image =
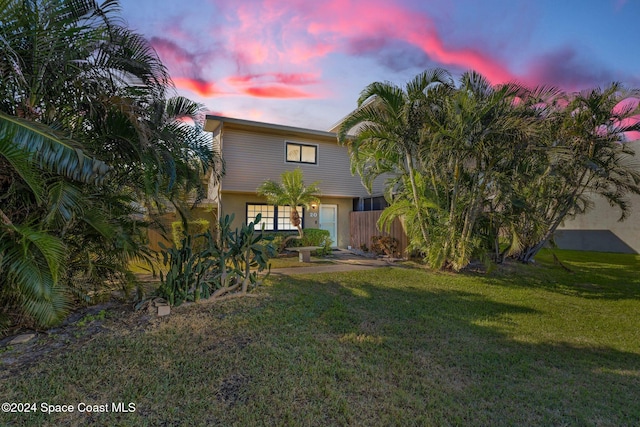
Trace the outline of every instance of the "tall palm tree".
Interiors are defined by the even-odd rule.
[[[257,193],[267,199],[268,203],[278,206],[291,206],[290,219],[292,225],[297,228],[300,239],[304,236],[299,213],[297,209],[298,206],[304,206],[308,208],[311,203],[319,203],[320,190],[318,181],[308,185],[304,185],[303,172],[299,167],[291,171],[286,171],[281,174],[281,182],[277,182],[270,180],[266,181],[258,187]]]
[[[415,206],[420,206],[420,195],[416,181],[417,167],[417,152],[421,144],[421,131],[433,102],[431,94],[437,90],[453,88],[453,81],[449,73],[443,69],[434,69],[418,74],[402,88],[389,82],[375,82],[369,85],[362,91],[358,100],[358,108],[345,118],[338,133],[338,141],[349,146],[353,172],[358,172],[366,186],[370,191],[374,179],[386,173],[398,177],[408,175],[412,200]],[[425,214],[419,208],[417,215],[422,245],[429,241],[429,235]]]
[[[170,80],[166,70],[146,41],[140,36],[121,26],[117,14],[119,7],[117,0],[108,0],[100,4],[93,0],[2,0],[0,11],[0,54],[2,108],[6,113],[50,124],[64,125],[81,132],[81,116],[86,114],[96,105],[107,100],[114,95],[135,92],[137,97],[162,97]]]
[[[424,132],[429,135],[428,142],[422,146],[419,154],[422,164],[432,175],[435,186],[432,190],[438,195],[439,205],[447,211],[447,215],[438,217],[439,226],[448,230],[439,234],[441,241],[435,241],[430,246],[432,265],[437,268],[448,265],[457,270],[467,265],[472,256],[482,255],[485,249],[478,228],[486,211],[487,206],[498,190],[497,174],[506,158],[505,153],[510,152],[536,133],[535,119],[514,100],[525,90],[517,84],[492,85],[481,75],[472,71],[462,74],[458,88],[441,97],[438,110],[426,117]]]
[[[104,280],[106,268],[122,271],[141,247],[134,237],[143,224],[131,222],[132,202],[153,195],[170,199],[177,198],[178,189],[192,188],[200,181],[198,173],[213,163],[210,151],[199,125],[188,127],[181,121],[183,117],[197,118],[199,107],[182,99],[165,100],[171,83],[166,69],[145,39],[120,24],[118,0],[107,0],[100,4],[93,0],[0,0],[0,184],[2,204],[0,238],[0,297],[31,313],[42,326],[60,318],[62,304],[49,304],[55,313],[45,313],[47,305],[40,304],[42,315],[35,315],[33,297],[51,299],[52,289],[68,287],[57,295],[66,296],[74,271],[83,271]],[[20,254],[26,258],[19,262],[12,257]],[[65,296],[55,301],[69,301]]]
[[[545,181],[541,182],[542,188],[553,189],[552,203],[541,205],[534,213],[544,219],[545,231],[539,239],[530,239],[517,256],[523,262],[530,262],[566,218],[583,213],[590,207],[592,196],[602,196],[613,206],[617,206],[621,213],[620,220],[625,219],[630,209],[627,197],[629,193],[640,194],[640,163],[633,158],[634,152],[624,144],[626,133],[640,130],[640,123],[637,119],[640,109],[636,102],[627,102],[640,96],[640,91],[626,89],[617,82],[606,87],[591,89],[567,96],[564,104],[556,107],[551,137],[553,145],[548,148],[550,173]]]

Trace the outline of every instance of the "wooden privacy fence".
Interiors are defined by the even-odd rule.
[[[350,213],[350,245],[355,249],[360,249],[364,246],[370,249],[372,242],[372,236],[390,236],[398,240],[398,251],[405,256],[405,251],[408,244],[408,240],[405,232],[400,220],[396,218],[393,222],[389,233],[381,231],[377,228],[377,222],[380,216],[383,211],[379,210],[375,211],[354,211]]]
[[[155,251],[160,251],[159,242],[162,242],[166,247],[170,247],[174,245],[172,229],[172,223],[179,220],[179,217],[174,213],[169,212],[156,219],[160,224],[149,227],[148,230],[149,248]],[[191,220],[200,219],[206,219],[209,223],[210,230],[215,236],[216,231],[217,217],[197,208],[191,211]],[[161,226],[165,228],[163,233]]]
[[[172,231],[171,223],[176,220],[176,214],[171,213],[161,216],[158,220],[164,228],[164,232],[157,226],[148,227],[149,248],[154,251],[160,251],[159,241],[161,242],[167,247],[173,246]]]

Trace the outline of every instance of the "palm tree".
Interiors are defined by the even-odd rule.
[[[74,274],[88,274],[101,282],[113,272],[124,273],[129,259],[145,249],[138,237],[145,224],[131,219],[133,202],[152,198],[178,199],[180,190],[196,189],[203,171],[215,161],[198,120],[202,108],[189,101],[178,98],[165,100],[171,84],[167,71],[145,39],[120,25],[117,0],[108,0],[101,4],[93,0],[0,0],[0,182],[0,219],[0,299],[30,313],[42,327],[60,318],[72,283],[81,282]],[[49,314],[45,304],[35,311],[35,300],[52,302],[52,289],[61,289]],[[186,126],[183,117],[195,118],[196,126]]]
[[[266,197],[268,203],[278,206],[291,206],[290,219],[292,225],[297,228],[300,239],[304,236],[299,213],[296,207],[301,206],[309,207],[311,203],[319,203],[318,197],[320,193],[319,182],[315,182],[307,186],[304,183],[302,170],[298,167],[292,171],[286,171],[281,174],[281,182],[277,182],[270,180],[266,181],[258,187],[257,192],[260,195]]]
[[[81,117],[101,102],[112,104],[114,94],[119,96],[134,92],[138,98],[145,97],[149,100],[163,96],[170,79],[166,70],[146,41],[140,36],[121,26],[116,14],[119,8],[118,1],[109,0],[99,5],[95,0],[2,0],[0,11],[0,54],[2,110],[10,114],[50,124],[64,125],[81,133]]]
[[[421,133],[426,117],[430,113],[434,100],[430,95],[438,90],[448,90],[454,85],[449,73],[442,69],[434,69],[419,74],[402,88],[389,82],[375,82],[369,85],[362,91],[358,100],[358,108],[345,118],[338,133],[338,141],[349,146],[353,172],[358,172],[367,188],[371,190],[374,179],[385,174],[399,176],[408,175],[411,189],[411,195],[414,206],[420,206],[420,195],[416,181],[417,167],[417,152],[421,144]],[[419,208],[416,217],[423,246],[430,240],[425,214]]]
[[[428,136],[419,153],[422,165],[431,174],[434,185],[432,190],[437,196],[438,204],[447,212],[447,216],[438,216],[434,222],[444,231],[439,234],[440,239],[430,245],[430,263],[435,267],[449,266],[456,270],[466,267],[472,256],[483,256],[486,244],[478,228],[484,221],[488,206],[498,191],[498,173],[503,167],[508,154],[536,133],[535,120],[527,110],[513,101],[525,91],[520,85],[510,84],[493,86],[481,75],[473,71],[462,74],[458,89],[450,91],[440,98],[437,109],[426,117],[424,131]]]
[[[594,88],[566,97],[565,103],[556,107],[553,123],[555,124],[550,134],[553,143],[549,145],[549,173],[546,180],[542,181],[540,188],[551,192],[551,202],[540,205],[534,212],[544,220],[544,232],[538,239],[529,239],[517,256],[520,261],[529,262],[547,242],[565,218],[584,213],[591,206],[590,198],[595,195],[603,197],[613,206],[617,206],[621,213],[620,220],[625,220],[630,210],[627,193],[640,194],[640,168],[633,158],[634,152],[625,143],[625,133],[640,130],[640,123],[637,119],[640,109],[636,102],[627,102],[640,96],[640,91],[626,89],[616,82],[605,88]]]
[[[73,182],[91,185],[102,184],[109,171],[109,167],[101,161],[87,157],[74,142],[57,135],[48,127],[0,113],[0,218],[0,300],[6,304],[5,309],[15,307],[32,318],[40,325],[49,325],[62,319],[68,307],[67,288],[60,283],[64,275],[67,248],[62,238],[47,230],[68,222],[78,207],[78,189]],[[0,312],[0,328],[6,321]]]

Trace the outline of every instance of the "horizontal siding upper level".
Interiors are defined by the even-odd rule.
[[[272,133],[254,132],[246,130],[222,128],[222,151],[226,166],[226,174],[222,181],[222,192],[255,192],[258,186],[266,180],[280,181],[282,172],[298,167],[303,171],[305,183],[309,184],[315,181],[320,181],[321,195],[339,197],[356,197],[368,195],[358,175],[351,175],[349,154],[347,148],[328,138],[313,138],[312,136],[290,135]],[[285,161],[285,142],[317,145],[317,164],[289,163]],[[378,185],[374,187],[374,193],[382,193],[382,186]]]

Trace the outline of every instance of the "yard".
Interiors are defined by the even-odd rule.
[[[632,426],[640,423],[640,256],[556,251],[570,272],[553,263],[550,253],[541,253],[537,265],[512,264],[487,275],[436,273],[412,266],[345,273],[286,276],[272,275],[254,298],[177,307],[168,318],[153,318],[143,312],[117,309],[90,316],[60,336],[50,335],[47,346],[58,348],[16,370],[7,360],[17,349],[0,347],[0,392],[3,402],[35,403],[36,413],[0,413],[1,425],[321,425],[555,425]],[[42,409],[64,410],[49,405],[70,405],[74,412],[45,414]]]

